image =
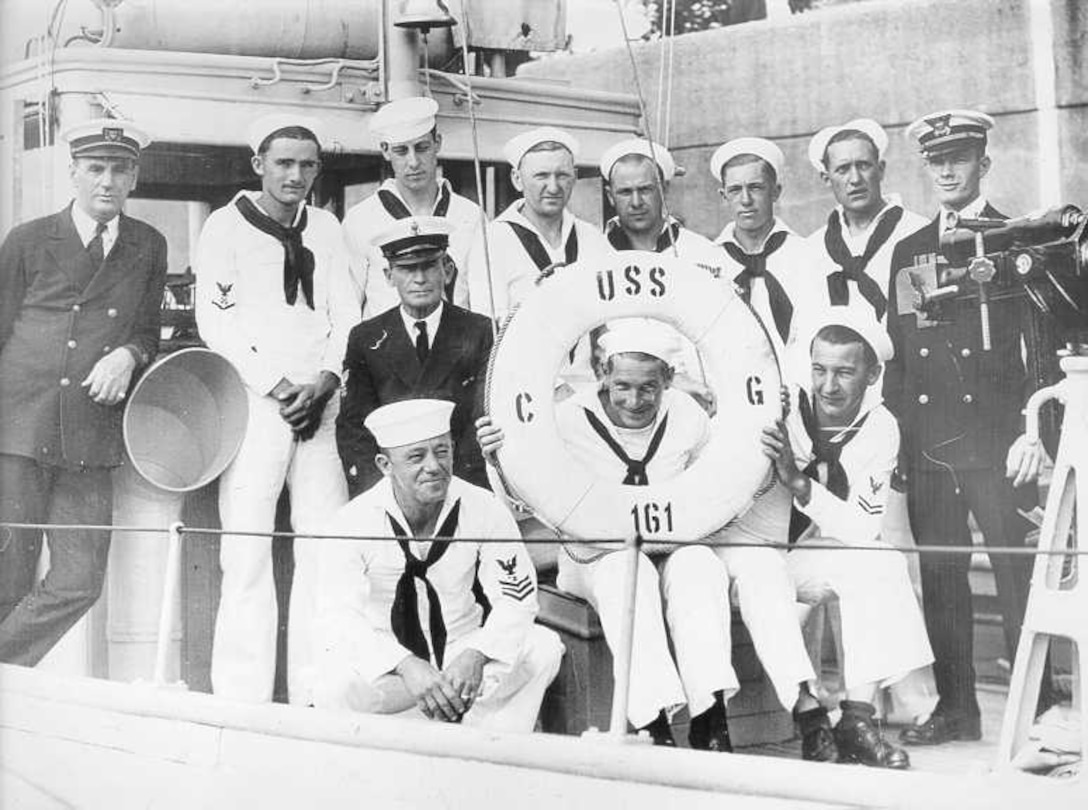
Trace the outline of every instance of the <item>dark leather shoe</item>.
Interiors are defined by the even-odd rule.
[[[656,746],[671,747],[677,747],[667,716],[662,709],[657,718],[650,723],[638,729],[638,732],[647,732],[652,740],[652,744]]]
[[[795,712],[795,719],[800,727],[802,738],[802,759],[807,761],[826,762],[832,762],[837,759],[838,753],[833,732],[826,709],[821,708],[799,713]]]
[[[978,718],[962,718],[936,710],[925,722],[904,728],[900,735],[900,741],[907,745],[922,746],[937,745],[956,740],[973,741],[980,740],[982,735]]]
[[[908,769],[910,765],[909,757],[905,751],[887,742],[873,723],[864,717],[848,716],[844,713],[843,717],[834,729],[834,740],[838,750],[839,762],[848,763],[859,763],[867,766],[894,769]]]
[[[723,705],[717,703],[709,709],[691,720],[689,730],[688,741],[691,748],[697,750],[704,750],[725,753],[732,753],[733,749],[729,735],[725,710]]]

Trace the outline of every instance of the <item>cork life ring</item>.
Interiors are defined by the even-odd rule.
[[[495,462],[510,494],[529,505],[541,520],[565,536],[589,540],[622,539],[637,535],[645,540],[697,541],[741,515],[769,482],[773,470],[761,450],[760,431],[781,414],[779,362],[761,321],[728,285],[692,263],[668,254],[628,251],[592,265],[576,263],[562,268],[541,283],[504,322],[489,361],[486,389],[486,412],[505,434]],[[692,466],[670,480],[638,487],[601,479],[574,460],[556,426],[553,384],[570,348],[588,331],[615,318],[650,317],[672,325],[696,345],[718,402],[709,442]]]

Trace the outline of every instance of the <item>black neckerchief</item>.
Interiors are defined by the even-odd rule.
[[[297,225],[293,226],[284,226],[267,216],[249,197],[242,195],[236,201],[236,206],[246,221],[254,227],[278,240],[284,248],[283,285],[286,304],[295,305],[297,298],[298,288],[301,284],[304,298],[310,309],[314,309],[313,277],[315,264],[313,253],[303,243],[303,235],[308,221],[306,207],[302,206]]]
[[[667,224],[657,238],[654,251],[660,253],[671,249],[678,239],[681,227],[679,222],[674,221]],[[608,230],[606,236],[611,245],[618,251],[626,251],[635,249],[627,233],[617,221],[613,221],[614,223]]]
[[[379,201],[387,213],[394,219],[398,220],[411,217],[412,213],[398,196],[387,189],[379,189],[377,193]],[[443,217],[447,216],[451,197],[448,186],[444,183],[440,185],[437,200],[432,212],[431,216]]]
[[[822,430],[818,427],[814,411],[806,393],[802,390],[799,394],[798,406],[804,428],[812,443],[812,459],[802,472],[816,482],[821,482],[820,471],[821,464],[825,466],[827,481],[823,483],[831,493],[845,501],[849,494],[849,481],[840,459],[843,449],[857,434],[868,418],[868,413],[853,425],[837,433],[833,440],[824,439]],[[793,544],[811,523],[811,519],[797,508],[793,506],[789,529],[789,542]]]
[[[537,233],[531,229],[519,223],[507,220],[503,220],[511,227],[523,247],[540,272],[544,271],[553,264],[546,248]],[[574,263],[578,256],[577,226],[572,226],[564,247],[566,264]]]
[[[839,458],[846,445],[853,440],[867,420],[869,414],[866,414],[852,425],[837,431],[831,439],[825,438],[826,431],[822,431],[817,424],[815,411],[805,392],[801,391],[799,397],[799,410],[803,425],[812,443],[812,459],[802,472],[814,480],[820,482],[820,464],[826,465],[826,482],[823,482],[829,491],[837,497],[844,500],[849,496],[849,480]]]
[[[766,286],[772,315],[777,330],[784,344],[788,339],[793,311],[793,305],[781,284],[774,275],[767,270],[767,259],[783,245],[788,235],[788,231],[775,231],[767,240],[762,251],[754,254],[747,253],[737,243],[726,241],[721,244],[730,257],[744,268],[734,279],[741,292],[741,296],[746,302],[750,301],[752,280],[758,277],[763,279]]]
[[[648,446],[645,456],[640,460],[631,459],[597,416],[588,408],[583,408],[584,412],[588,421],[593,429],[621,461],[627,465],[627,472],[622,484],[641,486],[649,485],[646,468],[656,453],[663,438],[667,423],[668,415],[666,414],[655,431]]]
[[[401,644],[423,660],[430,661],[430,650],[420,621],[415,580],[420,579],[425,584],[429,607],[429,628],[434,647],[434,660],[438,669],[442,667],[447,635],[439,598],[426,574],[428,569],[441,558],[450,546],[449,538],[457,531],[460,501],[454,504],[444,521],[436,533],[425,560],[420,560],[412,554],[407,538],[407,532],[391,514],[385,513],[405,559],[404,570],[397,583],[391,614],[391,624],[394,635]]]
[[[874,279],[864,271],[874,256],[889,240],[904,214],[903,207],[893,206],[880,220],[871,235],[861,256],[852,255],[846,245],[842,235],[842,222],[838,210],[833,210],[829,216],[824,239],[825,247],[830,257],[841,269],[827,275],[827,284],[831,304],[835,306],[849,304],[849,291],[848,280],[857,283],[859,293],[872,305],[878,321],[884,316],[887,306],[886,295]]]

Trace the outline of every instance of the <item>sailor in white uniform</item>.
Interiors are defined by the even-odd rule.
[[[821,300],[825,305],[840,306],[857,303],[868,304],[877,320],[885,323],[892,252],[897,242],[928,224],[925,218],[904,208],[898,200],[882,193],[888,137],[883,128],[873,120],[862,118],[822,129],[811,140],[808,151],[810,162],[834,195],[836,206],[829,214],[827,223],[808,238],[823,288]]]
[[[796,337],[795,310],[812,301],[814,264],[807,242],[775,215],[775,205],[780,196],[784,156],[777,144],[761,138],[741,137],[723,144],[711,155],[710,172],[721,185],[720,192],[726,209],[732,218],[715,240],[724,251],[725,279],[734,284],[738,292],[761,319],[780,358]]]
[[[724,705],[740,686],[732,666],[727,571],[712,551],[703,545],[651,547],[654,558],[640,552],[627,717],[634,728],[647,730],[657,745],[675,745],[668,721],[685,702],[693,719],[688,740],[694,749],[731,751]],[[665,358],[670,354],[671,330],[663,324],[635,319],[616,320],[601,340],[604,357],[604,377],[600,390],[579,393],[556,405],[557,429],[576,460],[600,477],[635,486],[673,478],[694,462],[710,436],[710,421],[701,407],[687,394],[670,388],[671,370]],[[560,552],[557,586],[589,601],[597,610],[607,643],[614,648],[621,636],[626,562],[623,555],[585,544],[567,543]],[[485,417],[479,421],[478,435],[486,457],[492,457],[502,442],[502,431]],[[669,651],[666,623],[675,649],[675,663]]]
[[[348,498],[335,440],[336,397],[348,333],[358,318],[358,301],[352,292],[340,226],[333,214],[305,203],[320,166],[319,123],[295,116],[275,115],[256,120],[250,131],[253,167],[263,183],[260,192],[239,192],[231,203],[213,213],[205,223],[196,252],[196,319],[206,345],[226,357],[241,374],[249,397],[249,421],[242,447],[219,481],[219,508],[224,529],[267,533],[273,530],[277,501],[285,482],[290,490],[292,527],[301,534],[311,532]],[[223,575],[213,648],[211,675],[214,693],[231,699],[259,702],[272,699],[276,654],[277,608],[269,537],[227,534],[222,537],[220,559]],[[292,700],[306,701],[304,659],[313,591],[312,540],[294,539],[295,568],[290,601],[288,684]]]
[[[431,98],[411,97],[387,102],[370,120],[370,130],[379,144],[384,160],[389,163],[394,176],[384,181],[375,193],[352,207],[344,216],[343,229],[350,256],[352,280],[363,301],[363,319],[370,319],[400,304],[396,290],[385,278],[386,261],[374,238],[393,226],[395,221],[413,216],[436,216],[448,219],[452,226],[447,253],[455,267],[453,282],[447,285],[447,299],[464,308],[468,306],[467,253],[482,228],[481,211],[476,203],[454,192],[447,179],[439,178],[438,157],[443,141],[435,123],[439,105]]]
[[[814,707],[799,713],[807,747],[829,744],[828,735],[832,736],[840,760],[898,769],[910,767],[907,753],[885,741],[873,723],[876,691],[933,662],[924,622],[903,556],[880,538],[899,445],[898,424],[882,403],[879,382],[883,365],[893,354],[890,339],[863,301],[852,306],[831,308],[811,320],[800,341],[810,343],[810,379],[794,391],[794,406],[785,420],[764,431],[764,450],[775,462],[777,474],[788,488],[807,528],[785,562],[801,602],[816,604],[832,592],[838,599],[846,699],[841,702],[842,718],[831,733],[826,709]],[[807,549],[806,543],[887,547],[887,552]]]
[[[676,256],[694,268],[720,279],[723,273],[724,257],[722,250],[708,239],[683,226],[676,218],[666,213],[666,194],[678,170],[671,153],[663,146],[643,138],[620,141],[604,152],[600,162],[601,174],[605,181],[605,191],[617,214],[605,224],[605,236],[612,248],[618,252],[637,250]],[[674,371],[672,385],[696,398],[713,417],[716,408],[712,385],[708,384],[700,359],[694,345],[674,329],[677,351],[669,358]]]
[[[488,225],[486,249],[482,237],[474,243],[468,258],[469,310],[492,316],[501,322],[531,291],[541,275],[578,261],[606,256],[610,251],[598,228],[574,216],[567,207],[576,183],[575,161],[579,144],[568,132],[551,127],[542,127],[518,135],[504,145],[504,154],[512,168],[511,182],[522,195]]]
[[[518,537],[516,526],[507,509],[493,494],[452,475],[453,446],[449,431],[453,402],[415,398],[380,407],[365,420],[381,448],[376,460],[384,479],[342,508],[324,531],[346,537],[325,543],[319,552],[322,587],[317,606],[317,675],[313,701],[317,707],[381,713],[404,713],[495,730],[528,732],[534,729],[544,691],[558,672],[564,647],[555,633],[533,623],[538,610],[535,570],[522,542],[485,542]],[[350,540],[359,535],[389,540]],[[478,578],[483,593],[477,594],[473,582]]]

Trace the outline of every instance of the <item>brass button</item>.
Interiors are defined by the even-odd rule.
[[[965,358],[970,357],[972,353],[970,349],[965,347],[965,348],[961,349],[961,356]]]
[[[964,403],[969,404],[973,402],[973,397],[970,393],[963,395],[962,400]]]
[[[919,355],[924,358],[929,356],[929,349],[926,347],[922,347],[919,351]]]
[[[929,403],[929,397],[925,394],[921,394],[918,398],[918,402],[923,405]]]
[[[68,387],[70,384],[70,379],[66,377],[60,379],[59,383],[61,387]]]
[[[107,316],[111,318],[116,318],[118,314],[117,309],[113,308],[109,308],[107,311]]]
[[[44,454],[48,454],[49,452],[49,448],[47,447],[42,447],[41,452]]]
[[[77,313],[81,311],[81,306],[78,304],[74,304],[72,307],[72,311]]]
[[[103,347],[103,353],[107,353],[111,351],[111,347],[107,345]]]
[[[76,348],[77,344],[78,343],[74,340],[69,340],[67,343],[68,348],[72,349]]]

